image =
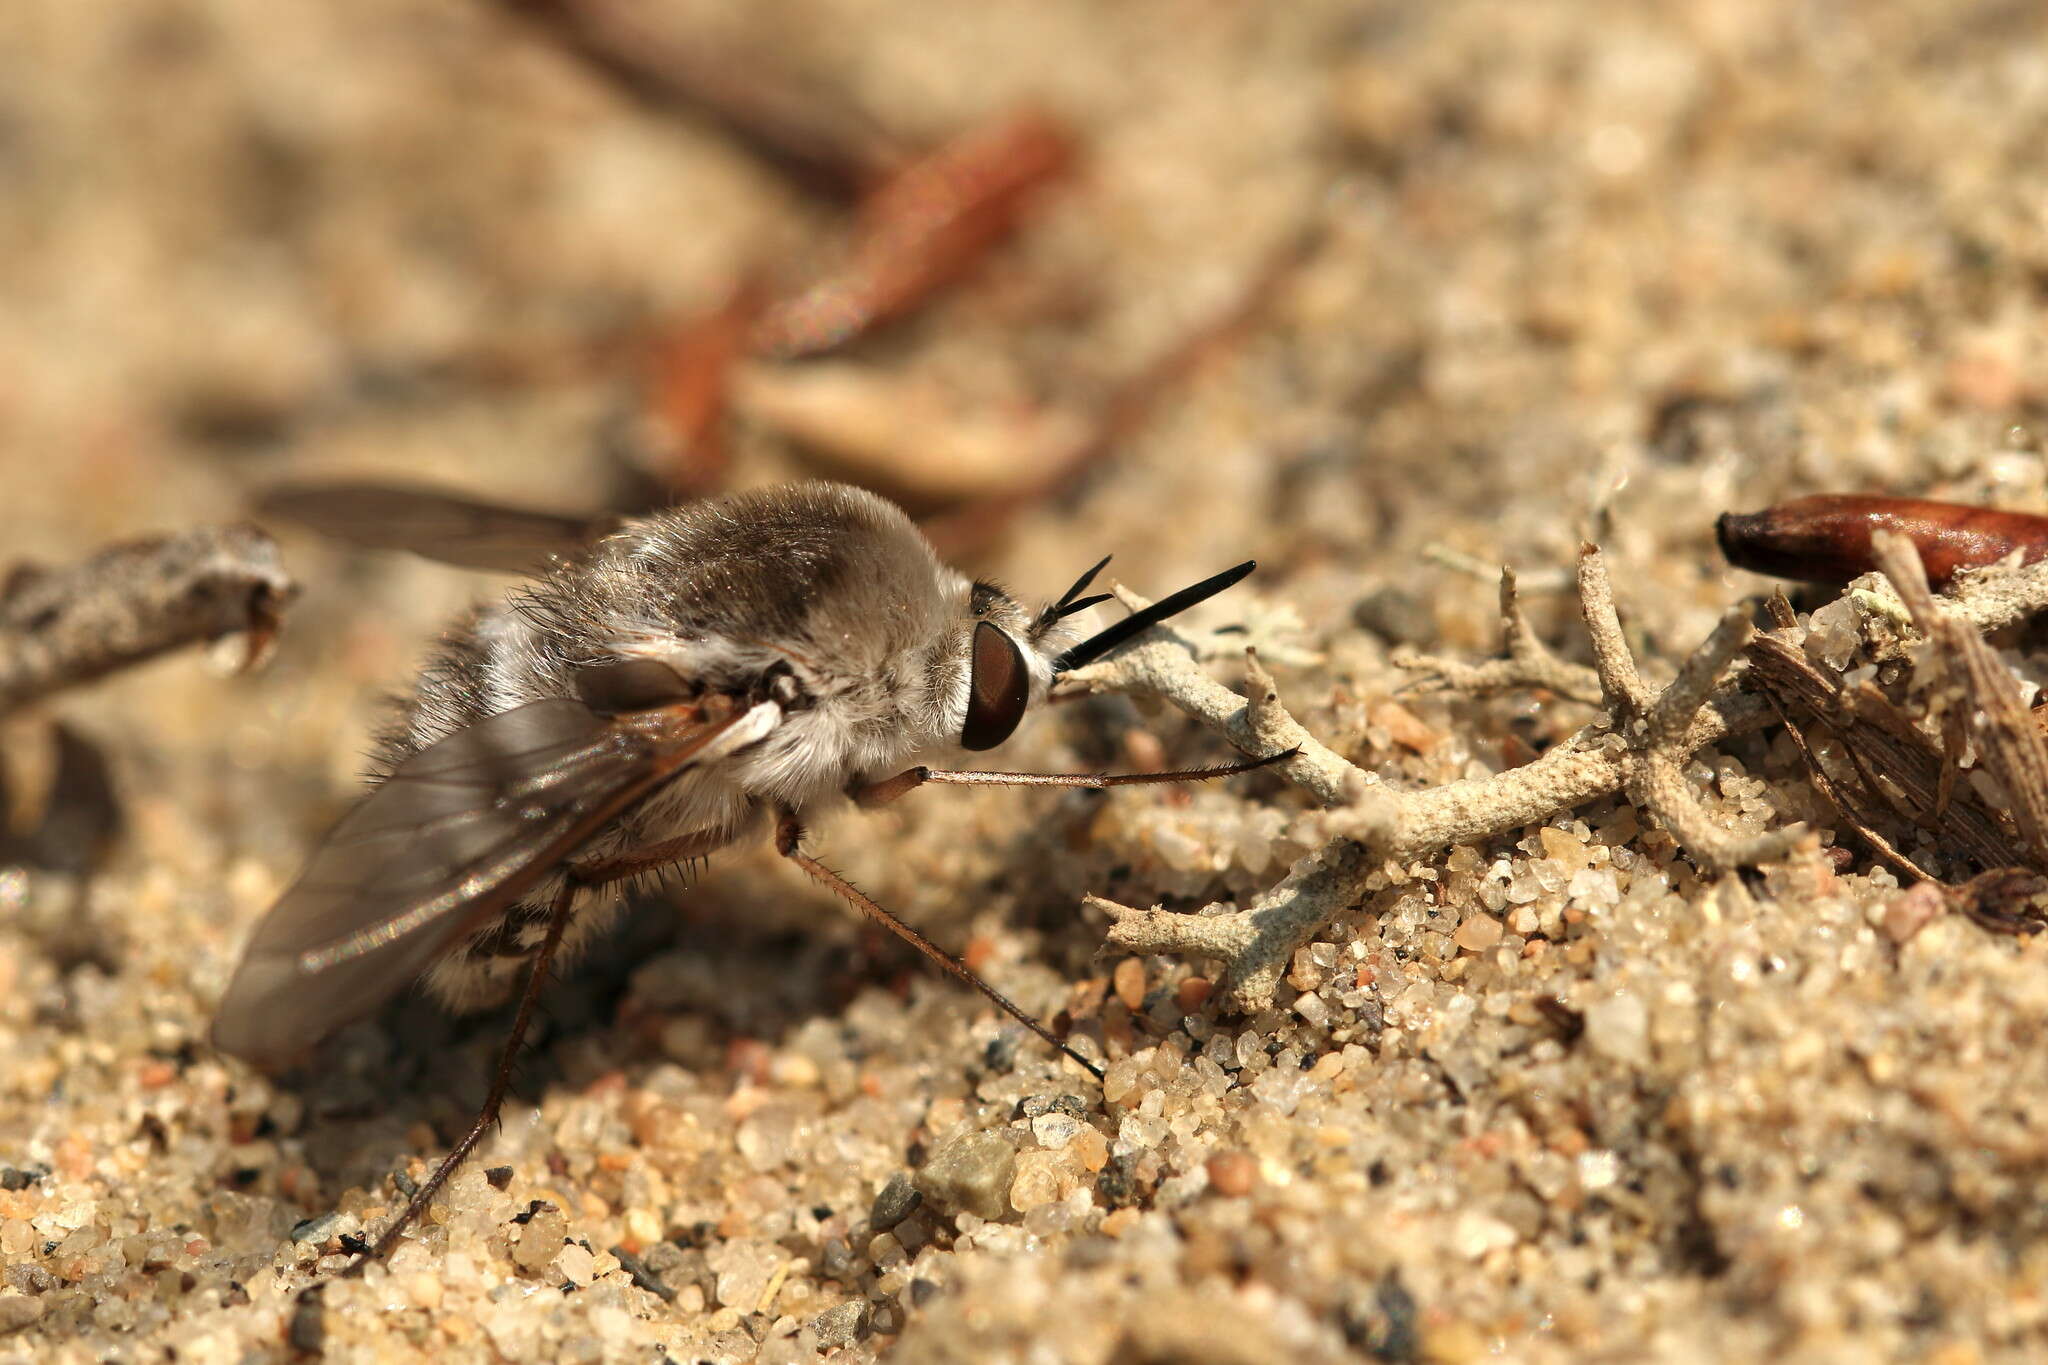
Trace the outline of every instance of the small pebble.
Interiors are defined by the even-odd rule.
[[[1207,1171],[1211,1187],[1219,1194],[1230,1197],[1239,1197],[1249,1194],[1256,1183],[1257,1163],[1252,1157],[1242,1151],[1227,1151],[1212,1155],[1207,1162]]]
[[[405,1284],[407,1294],[414,1304],[430,1310],[440,1308],[444,1297],[444,1288],[440,1275],[431,1271],[421,1271],[406,1277]]]
[[[46,1308],[43,1300],[11,1291],[0,1292],[0,1336],[24,1329],[40,1320]]]
[[[1080,1175],[1061,1152],[1037,1150],[1022,1153],[1016,1158],[1015,1173],[1009,1192],[1009,1204],[1019,1212],[1028,1212],[1063,1199],[1081,1185]]]
[[[707,1249],[707,1264],[714,1278],[714,1292],[718,1303],[743,1315],[765,1311],[763,1300],[788,1258],[787,1252],[775,1244],[746,1238],[735,1238]]]
[[[864,1299],[852,1299],[819,1313],[810,1320],[810,1326],[817,1336],[820,1348],[835,1348],[851,1346],[868,1333],[872,1317],[871,1305]]]
[[[340,1220],[339,1212],[331,1212],[298,1222],[291,1230],[290,1237],[295,1243],[313,1243],[324,1242],[330,1236]]]
[[[1394,742],[1417,753],[1430,753],[1441,741],[1442,737],[1405,707],[1389,699],[1373,708],[1369,716],[1372,723],[1386,730]]]
[[[1388,585],[1375,590],[1354,604],[1351,615],[1355,624],[1378,635],[1392,644],[1421,644],[1434,638],[1438,632],[1434,612],[1413,593],[1404,588]]]
[[[552,1205],[543,1203],[515,1233],[511,1248],[512,1260],[527,1274],[536,1274],[549,1265],[561,1251],[568,1229],[568,1222],[564,1214]]]
[[[871,1206],[869,1220],[871,1228],[877,1231],[892,1229],[900,1223],[923,1202],[923,1196],[913,1184],[908,1173],[898,1171],[877,1194]]]
[[[819,1272],[826,1279],[848,1282],[858,1273],[858,1267],[853,1259],[851,1250],[842,1239],[834,1238],[826,1242],[820,1251]]]
[[[1180,983],[1176,992],[1176,1002],[1183,1013],[1191,1013],[1199,1009],[1209,998],[1213,991],[1213,984],[1209,979],[1199,976],[1190,976]]]
[[[1497,945],[1501,941],[1504,931],[1502,921],[1483,913],[1474,913],[1465,919],[1460,925],[1453,937],[1459,947],[1470,952],[1483,952]]]
[[[1018,1117],[1034,1119],[1049,1113],[1062,1113],[1078,1118],[1084,1118],[1089,1111],[1088,1105],[1078,1096],[1061,1093],[1028,1096],[1019,1103]]]
[[[318,1284],[298,1294],[287,1328],[287,1340],[293,1350],[303,1355],[317,1356],[324,1353],[326,1333],[323,1294],[324,1285]]]
[[[1009,1214],[1008,1194],[1014,1178],[1017,1155],[1006,1136],[993,1131],[964,1136],[934,1152],[916,1178],[916,1188],[944,1213],[966,1212],[994,1222]]]
[[[1031,1121],[1032,1132],[1039,1145],[1047,1149],[1065,1148],[1088,1125],[1080,1119],[1062,1112],[1049,1112],[1038,1116]]]
[[[1068,1145],[1069,1150],[1084,1170],[1092,1173],[1101,1171],[1108,1161],[1109,1149],[1108,1140],[1097,1130],[1091,1126],[1077,1133]]]
[[[1112,1238],[1119,1238],[1136,1223],[1141,1216],[1140,1211],[1134,1208],[1122,1208],[1113,1211],[1102,1218],[1099,1228],[1103,1234]]]
[[[1146,991],[1146,973],[1143,961],[1136,957],[1126,957],[1116,965],[1112,975],[1112,985],[1117,998],[1129,1009],[1135,1013],[1142,1008]]]
[[[551,1269],[565,1281],[579,1286],[588,1285],[595,1276],[595,1259],[591,1251],[577,1243],[564,1245],[551,1264]]]
[[[1583,1012],[1587,1041],[1594,1050],[1617,1061],[1638,1066],[1648,1065],[1649,1059],[1649,1018],[1647,1008],[1642,1000],[1628,993],[1618,993],[1587,1007]]]
[[[1494,1250],[1513,1246],[1518,1238],[1515,1230],[1499,1219],[1475,1210],[1468,1210],[1458,1215],[1451,1229],[1450,1245],[1460,1254],[1475,1260]]]
[[[1464,1365],[1484,1359],[1487,1354],[1487,1340],[1479,1329],[1466,1322],[1454,1320],[1425,1329],[1421,1345],[1421,1357],[1435,1365]]]
[[[1892,898],[1885,905],[1882,922],[1885,933],[1894,943],[1903,945],[1919,934],[1927,925],[1947,911],[1947,903],[1940,886],[1930,881],[1922,881]]]

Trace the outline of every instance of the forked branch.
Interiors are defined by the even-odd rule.
[[[1525,765],[1488,777],[1398,793],[1313,739],[1281,705],[1276,687],[1254,652],[1247,651],[1247,696],[1240,697],[1211,678],[1196,662],[1197,650],[1187,638],[1163,626],[1071,677],[1089,690],[1155,697],[1173,705],[1255,756],[1298,745],[1297,757],[1274,766],[1324,807],[1311,822],[1326,842],[1245,908],[1179,914],[1091,900],[1111,916],[1110,945],[1140,954],[1183,953],[1221,961],[1227,998],[1236,1009],[1253,1010],[1268,1002],[1294,951],[1342,911],[1360,902],[1375,874],[1398,878],[1407,864],[1453,845],[1485,840],[1623,790],[1660,821],[1701,864],[1720,870],[1782,856],[1804,833],[1798,826],[1750,838],[1723,829],[1695,796],[1683,773],[1684,760],[1699,748],[1768,723],[1772,714],[1763,702],[1716,685],[1750,636],[1748,622],[1731,616],[1664,690],[1643,684],[1621,632],[1600,553],[1588,545],[1580,558],[1580,596],[1599,666],[1596,694],[1609,713]],[[1567,695],[1589,695],[1590,671],[1563,664],[1536,643],[1518,609],[1511,574],[1503,581],[1502,610],[1511,666],[1527,680]],[[1509,669],[1476,675],[1481,686],[1509,685]],[[1451,686],[1476,676],[1429,664]]]
[[[1605,713],[1529,763],[1492,776],[1397,792],[1311,738],[1282,706],[1272,679],[1253,651],[1247,651],[1247,696],[1234,694],[1200,668],[1197,643],[1167,627],[1155,628],[1070,679],[1092,691],[1154,697],[1173,705],[1255,757],[1298,746],[1297,755],[1274,766],[1322,807],[1301,823],[1324,843],[1243,909],[1214,904],[1193,915],[1090,899],[1112,919],[1108,945],[1135,954],[1191,954],[1221,962],[1227,1002],[1241,1011],[1265,1006],[1296,950],[1378,883],[1403,877],[1407,864],[1457,844],[1485,841],[1619,792],[1649,813],[1701,867],[1719,872],[1783,858],[1806,836],[1803,825],[1739,835],[1705,806],[1683,769],[1697,750],[1778,720],[1774,702],[1795,699],[1811,714],[1841,692],[1807,696],[1794,625],[1759,639],[1744,610],[1732,610],[1662,689],[1645,683],[1624,636],[1602,556],[1590,544],[1581,549],[1577,589],[1596,664],[1591,670],[1559,659],[1536,638],[1518,604],[1512,571],[1502,576],[1503,657],[1479,665],[1418,655],[1398,660],[1432,690],[1487,691],[1526,685],[1599,705]],[[1981,634],[2048,609],[2048,564],[1966,574],[1940,603],[1933,598],[1909,543],[1879,543],[1880,561],[1896,589],[1868,577],[1844,592],[1871,657],[1906,659],[1908,621],[1935,646],[1920,678],[1931,712],[1949,716],[1957,749],[1966,729],[2011,800],[2015,848],[1997,820],[1950,796],[1959,755],[1932,756],[1906,735],[1914,723],[1867,684],[1853,698],[1867,715],[1869,736],[1920,764],[1887,764],[1887,777],[1907,784],[1926,811],[1944,811],[1972,859],[1986,866],[2017,861],[2048,870],[2048,747]],[[1729,678],[1730,669],[1746,655],[1753,672]]]

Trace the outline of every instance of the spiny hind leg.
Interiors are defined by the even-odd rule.
[[[530,974],[511,1030],[503,1048],[488,1095],[474,1123],[369,1250],[360,1254],[342,1274],[356,1276],[370,1261],[384,1257],[407,1226],[416,1220],[497,1119],[551,962],[573,917],[572,903],[579,888],[573,880],[564,879],[547,909],[541,940],[534,951]]]
[[[683,837],[635,847],[614,854],[591,856],[568,864],[568,876],[553,878],[481,925],[429,969],[424,979],[429,993],[455,1013],[474,1012],[500,1005],[512,995],[528,962],[537,954],[547,934],[556,899],[573,880],[573,904],[555,957],[558,963],[572,961],[616,918],[620,897],[602,889],[643,874],[704,857],[733,840],[729,831],[701,831]]]
[[[604,886],[651,871],[704,858],[731,842],[735,836],[731,831],[712,829],[629,849],[615,855],[582,859],[569,864],[577,881],[590,886]]]
[[[557,964],[572,960],[616,918],[617,896],[601,892],[595,894],[580,882],[557,876],[478,926],[430,967],[421,979],[428,993],[453,1013],[471,1013],[499,1006],[513,995],[529,964],[545,944],[558,903],[569,902],[554,957]]]

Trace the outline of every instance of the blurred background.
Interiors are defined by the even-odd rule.
[[[2048,384],[2048,22],[2032,4],[1709,0],[1694,4],[1177,0],[777,0],[738,7],[699,0],[366,0],[329,8],[230,0],[107,1],[0,8],[0,553],[60,565],[119,539],[240,518],[273,483],[333,477],[409,480],[563,513],[600,514],[800,476],[850,479],[902,501],[957,563],[1048,598],[1105,552],[1118,579],[1153,595],[1248,556],[1263,568],[1225,618],[1283,622],[1300,645],[1284,685],[1312,730],[1397,781],[1442,780],[1501,765],[1503,740],[1568,733],[1525,701],[1416,707],[1449,748],[1401,747],[1392,647],[1481,653],[1495,644],[1493,565],[1562,570],[1590,527],[1601,531],[1645,648],[1674,660],[1755,580],[1719,563],[1713,517],[1807,491],[1911,492],[2043,511]],[[301,596],[268,670],[224,679],[183,655],[8,719],[0,735],[33,763],[54,716],[102,752],[119,810],[83,860],[0,871],[0,1163],[56,1171],[0,1193],[0,1350],[227,1361],[279,1345],[290,1326],[283,1233],[459,1131],[493,1038],[419,1007],[356,1032],[318,1085],[276,1088],[205,1050],[204,1021],[247,929],[351,795],[378,707],[449,615],[509,581],[340,545],[273,523]],[[565,1301],[527,1338],[478,1336],[486,1290],[455,1286],[348,1326],[352,1359],[436,1352],[787,1352],[848,1283],[820,1270],[934,1101],[998,1030],[767,859],[736,858],[662,916],[637,918],[559,1013],[523,1097],[584,1122],[588,1087],[686,1071],[724,1148],[678,1176],[652,1235],[718,1261],[741,1228],[807,1262],[781,1311],[737,1314],[710,1271],[696,1317],[637,1291]],[[1195,905],[1270,883],[1283,848],[1178,860],[1147,819],[1010,795],[930,794],[822,831],[838,866],[1050,1014],[1091,971],[1102,927],[1074,911],[1082,889]],[[1581,1285],[1568,1313],[1539,1289],[1459,1284],[1459,1253],[1410,1273],[1413,1340],[1344,1324],[1340,1308],[1381,1273],[1347,1264],[1293,1286],[1277,1233],[1242,1314],[1292,1350],[1455,1360],[1464,1342],[1565,1360],[1596,1344],[1648,1358],[1655,1305]],[[780,1166],[747,1153],[743,1216],[689,1185],[726,1179],[734,1085],[778,1086],[755,1055],[805,1031],[877,1031],[891,1110],[836,1130],[837,1094]],[[1690,1360],[1753,1308],[1751,1347],[1858,1337],[1924,1351],[1990,1317],[1824,1310],[1771,1286],[1776,1247],[1744,1262],[1746,1309],[1682,1254],[1596,1264],[1701,1317]],[[1003,763],[1048,769],[1213,761],[1216,744],[1177,720],[1102,701],[1027,726]],[[1034,1328],[889,1293],[849,1353],[996,1360]],[[1079,1321],[1116,1322],[1133,1294],[1045,1262],[1029,1274]],[[578,1230],[597,1249],[637,1237],[618,1189]],[[878,993],[916,1002],[923,1029],[839,1012]],[[1056,1257],[1086,1239],[1065,1225],[984,1254]],[[1579,650],[1568,598],[1531,602],[1545,632]],[[1439,1158],[1471,1135],[1450,1119],[1415,1141]],[[1454,1240],[1459,1208],[1439,1202],[1425,1227]],[[1641,1215],[1679,1246],[1685,1211]],[[1137,1348],[1110,1332],[1064,1358]],[[512,1153],[547,1170],[546,1142],[528,1134]],[[1180,1259],[1162,1285],[1222,1272]]]

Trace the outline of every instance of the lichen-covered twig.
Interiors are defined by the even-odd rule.
[[[77,566],[59,570],[16,568],[0,596],[0,714],[66,687],[84,683],[174,649],[242,631],[249,637],[248,662],[259,660],[277,630],[281,610],[298,591],[283,569],[273,540],[253,525],[228,525],[124,543],[106,549]]]
[[[1647,714],[1651,698],[1626,641],[1602,556],[1594,545],[1585,544],[1581,546],[1578,581],[1582,615],[1587,627],[1604,704],[1610,706],[1610,718],[1617,727]]]
[[[1745,611],[1732,611],[1661,690],[1645,683],[1625,640],[1601,555],[1587,545],[1579,564],[1580,600],[1598,666],[1590,671],[1563,664],[1535,641],[1517,604],[1512,573],[1503,576],[1502,611],[1507,657],[1482,666],[1411,658],[1448,688],[1540,687],[1599,703],[1607,713],[1529,763],[1492,776],[1397,793],[1312,739],[1281,705],[1271,678],[1253,653],[1247,660],[1248,697],[1240,698],[1202,671],[1195,643],[1163,626],[1070,678],[1091,690],[1162,698],[1257,757],[1294,747],[1300,752],[1275,768],[1310,794],[1320,807],[1295,825],[1322,845],[1241,910],[1214,905],[1191,915],[1090,900],[1112,918],[1108,944],[1129,953],[1183,953],[1221,961],[1226,1002],[1242,1011],[1266,1005],[1297,948],[1367,893],[1378,877],[1399,878],[1407,864],[1457,844],[1486,840],[1619,792],[1653,816],[1704,867],[1721,870],[1782,858],[1805,833],[1800,825],[1739,837],[1722,827],[1700,801],[1683,770],[1688,757],[1706,745],[1771,724],[1782,705],[1818,719],[1852,719],[1882,777],[1865,772],[1865,786],[1880,800],[1904,800],[1910,818],[1937,826],[1985,866],[2009,860],[2010,843],[1994,817],[1960,795],[1945,801],[1944,759],[1899,709],[1867,683],[1850,689],[1806,658],[1796,625],[1757,637]],[[2032,857],[2048,860],[2048,756],[2012,686],[1978,633],[2048,609],[2048,565],[1973,575],[1940,607],[1901,563],[1903,608],[1871,577],[1850,588],[1883,657],[1903,657],[1897,626],[1907,614],[1956,661],[1955,705],[1980,715],[1974,733],[2002,783],[2029,791]],[[1753,672],[1726,679],[1730,665],[1743,656]]]
[[[1722,676],[1755,634],[1746,612],[1739,609],[1726,613],[1706,643],[1687,660],[1671,683],[1654,696],[1644,685],[1624,638],[1601,556],[1589,545],[1582,550],[1580,575],[1582,604],[1603,688],[1610,701],[1610,718],[1617,722],[1634,712],[1640,724],[1628,727],[1639,735],[1625,788],[1633,801],[1654,814],[1677,841],[1702,864],[1724,870],[1780,859],[1806,834],[1798,824],[1747,838],[1730,837],[1701,805],[1682,769],[1693,748],[1688,744],[1691,726]]]
[[[1298,746],[1298,754],[1275,768],[1326,807],[1303,822],[1326,842],[1244,909],[1188,915],[1092,900],[1112,918],[1109,944],[1128,952],[1194,954],[1223,962],[1226,997],[1235,1008],[1248,1011],[1267,1003],[1293,953],[1335,915],[1363,898],[1372,877],[1453,845],[1483,840],[1625,789],[1703,863],[1720,868],[1781,854],[1800,834],[1790,829],[1751,839],[1733,839],[1701,808],[1681,770],[1685,757],[1709,743],[1765,724],[1772,714],[1761,700],[1715,689],[1714,683],[1747,641],[1747,623],[1725,624],[1671,687],[1655,694],[1642,684],[1622,637],[1598,551],[1589,545],[1581,556],[1581,596],[1604,670],[1621,697],[1606,695],[1608,707],[1639,723],[1595,722],[1525,765],[1482,779],[1467,779],[1413,792],[1394,792],[1308,736],[1282,706],[1269,674],[1248,655],[1248,699],[1238,697],[1202,671],[1192,643],[1163,626],[1071,677],[1091,690],[1153,696],[1171,703],[1256,757]],[[1504,616],[1515,613],[1511,579],[1503,594]]]
[[[1165,701],[1221,734],[1245,753],[1259,757],[1297,748],[1295,756],[1275,766],[1273,770],[1302,788],[1324,806],[1348,803],[1353,793],[1351,778],[1360,771],[1308,734],[1281,706],[1271,678],[1252,650],[1246,652],[1250,701],[1224,687],[1198,666],[1192,644],[1164,625],[1149,631],[1103,660],[1067,675],[1067,681],[1097,693],[1108,692],[1155,697]],[[1149,604],[1134,594],[1123,593],[1125,602],[1136,607]]]
[[[1422,654],[1405,647],[1394,652],[1393,664],[1420,674],[1405,690],[1428,692],[1453,691],[1469,694],[1481,694],[1517,688],[1542,688],[1573,700],[1599,705],[1604,695],[1598,674],[1592,669],[1560,659],[1534,634],[1519,603],[1517,574],[1510,567],[1500,569],[1500,607],[1503,630],[1504,656],[1476,664],[1441,656]]]
[[[1269,1001],[1296,949],[1336,916],[1357,902],[1377,862],[1362,844],[1340,838],[1296,864],[1287,876],[1241,911],[1195,915],[1126,906],[1096,896],[1086,902],[1112,917],[1109,942],[1125,952],[1150,955],[1178,952],[1218,959],[1226,965],[1225,986],[1232,1007],[1249,1012]]]

